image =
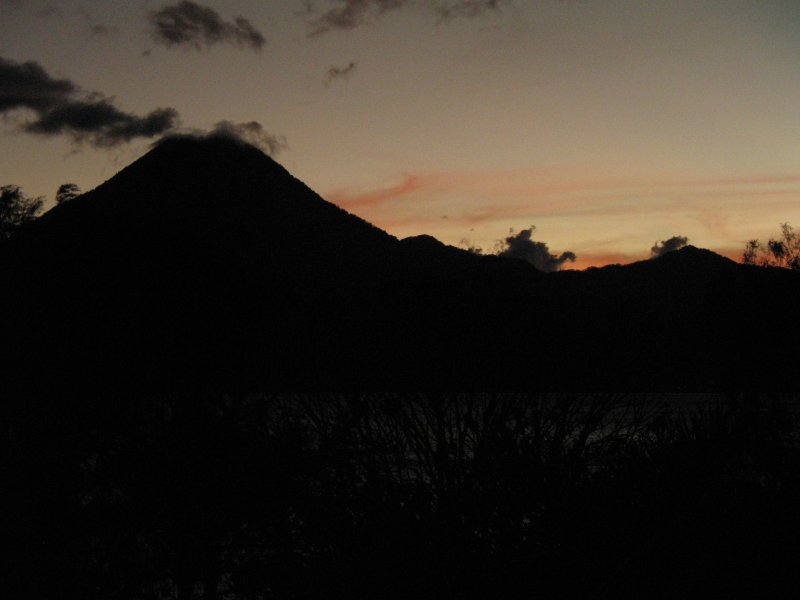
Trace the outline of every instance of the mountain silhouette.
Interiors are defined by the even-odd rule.
[[[477,389],[721,389],[745,385],[781,389],[796,388],[791,340],[798,340],[798,322],[790,307],[800,290],[797,273],[739,265],[709,251],[690,247],[631,265],[544,274],[521,260],[476,255],[443,244],[428,235],[399,240],[323,199],[258,149],[228,138],[169,138],[96,189],[55,208],[26,228],[2,249],[2,327],[7,341],[8,381],[21,386],[157,389],[213,388],[246,390]]]

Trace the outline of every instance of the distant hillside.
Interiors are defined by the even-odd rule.
[[[729,387],[798,388],[793,373],[798,326],[794,304],[800,296],[800,277],[796,273],[741,266],[706,250],[689,247],[654,260],[627,265],[545,275],[519,260],[475,256],[422,235],[401,241],[324,200],[256,148],[226,139],[175,138],[165,141],[98,188],[45,214],[3,249],[2,325],[8,354],[8,380],[23,385],[150,389],[209,387],[250,390],[413,389],[723,389]]]

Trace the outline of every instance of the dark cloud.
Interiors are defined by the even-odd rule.
[[[96,147],[109,147],[140,137],[151,138],[171,130],[177,123],[178,112],[170,108],[160,108],[144,116],[139,116],[121,111],[113,104],[112,100],[97,94],[85,94],[71,81],[52,77],[36,62],[17,63],[0,57],[0,115],[19,109],[29,109],[35,113],[35,119],[22,123],[22,129],[26,132],[48,136],[67,135],[77,142],[87,141]]]
[[[264,130],[263,126],[258,121],[252,121],[240,123],[235,123],[225,120],[217,123],[212,131],[208,134],[209,136],[224,137],[244,142],[257,147],[267,154],[273,156],[284,150],[288,147],[285,137],[272,134]]]
[[[23,107],[41,111],[65,101],[77,91],[77,87],[70,81],[65,79],[55,79],[49,76],[39,64],[34,62],[18,63],[0,57],[0,113]]]
[[[24,129],[31,133],[50,135],[69,134],[77,141],[89,140],[93,145],[100,147],[114,146],[138,137],[152,138],[173,128],[178,116],[174,109],[157,109],[142,117],[123,112],[115,107],[106,99],[84,101],[73,101],[54,107],[41,115],[39,119],[25,125]]]
[[[309,36],[313,37],[334,30],[349,30],[354,29],[390,11],[415,5],[426,10],[432,9],[439,21],[446,21],[457,18],[473,18],[500,11],[503,6],[512,4],[512,0],[440,0],[436,1],[424,0],[328,0],[326,4],[332,7],[322,11],[318,10],[319,0],[306,2],[304,10],[298,14],[307,21],[310,27]]]
[[[332,66],[328,69],[324,83],[326,86],[335,80],[340,79],[348,79],[357,68],[357,62],[353,61],[342,67]]]
[[[305,14],[311,28],[308,36],[316,36],[335,29],[344,30],[354,29],[367,22],[371,15],[381,15],[389,11],[401,8],[409,4],[409,0],[329,0],[336,5],[318,15],[314,2],[307,2]]]
[[[442,2],[437,5],[435,9],[437,14],[441,20],[448,20],[461,17],[468,18],[479,17],[491,12],[498,12],[504,4],[508,4],[508,0],[455,0],[457,1]]]
[[[167,6],[149,15],[149,20],[153,28],[152,34],[155,41],[167,47],[182,46],[200,49],[226,42],[248,47],[254,50],[259,50],[267,43],[264,37],[246,18],[238,17],[231,22],[224,21],[214,9],[184,0],[176,4]]]
[[[657,242],[651,247],[651,258],[656,258],[673,251],[678,250],[684,247],[688,244],[688,238],[684,236],[674,236],[669,239]]]
[[[535,226],[530,227],[515,234],[512,229],[509,236],[502,241],[497,256],[516,258],[527,261],[538,269],[545,272],[557,272],[567,261],[574,262],[577,258],[573,252],[568,251],[558,255],[552,254],[546,244],[532,239]]]

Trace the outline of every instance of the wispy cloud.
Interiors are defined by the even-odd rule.
[[[355,71],[359,63],[352,61],[343,67],[334,66],[330,66],[326,74],[326,76],[323,82],[326,87],[336,80],[341,79],[348,79]]]
[[[186,47],[199,50],[223,43],[230,43],[259,51],[266,43],[265,36],[247,19],[238,16],[232,21],[225,21],[214,9],[187,0],[183,0],[176,4],[166,6],[149,14],[149,22],[152,28],[152,36],[156,43],[169,47]]]
[[[70,80],[53,78],[36,62],[19,63],[0,57],[0,116],[21,109],[27,109],[35,113],[35,118],[23,122],[21,128],[25,132],[47,136],[67,135],[78,143],[86,141],[97,147],[112,147],[139,137],[151,138],[169,131],[177,124],[178,112],[171,108],[159,108],[143,116],[125,112],[117,108],[112,100],[97,93],[86,93]]]
[[[409,4],[409,0],[333,0],[333,6],[319,13],[316,8],[317,4],[313,2],[307,3],[306,18],[310,28],[308,36],[312,37],[320,35],[333,30],[352,30],[370,21],[370,19],[384,14],[390,11],[402,8]]]
[[[654,239],[665,240],[675,231],[685,232],[698,245],[733,256],[737,255],[736,243],[761,234],[757,227],[774,227],[771,221],[764,224],[765,214],[780,215],[776,220],[797,220],[800,176],[790,173],[756,173],[736,177],[666,175],[560,166],[542,168],[428,172],[407,174],[388,185],[363,188],[338,189],[324,197],[396,235],[410,235],[425,231],[453,244],[465,237],[485,247],[497,239],[497,232],[535,222],[546,229],[553,243],[572,245],[577,238],[593,240],[572,249],[579,255],[573,266],[580,268],[596,265],[647,259]]]
[[[306,3],[305,8],[300,14],[306,21],[309,27],[309,37],[315,37],[336,30],[344,31],[353,30],[374,21],[390,12],[414,7],[428,14],[439,23],[461,18],[474,18],[500,12],[503,6],[511,5],[512,0],[443,0],[439,1],[429,0],[329,0],[323,3],[329,8],[319,9],[320,1],[311,0]]]
[[[374,189],[339,189],[327,195],[330,200],[345,207],[379,207],[386,204],[417,199],[428,201],[437,196],[442,197],[452,194],[494,199],[489,205],[482,201],[478,207],[488,219],[507,209],[514,215],[523,207],[561,215],[591,214],[602,203],[602,210],[641,210],[643,201],[655,198],[686,197],[708,198],[758,195],[796,198],[800,191],[800,176],[767,174],[733,178],[692,178],[604,173],[589,169],[551,167],[535,169],[458,171],[426,173],[406,175],[400,183]]]
[[[503,6],[511,2],[508,0],[455,0],[457,1],[441,2],[435,7],[435,11],[441,20],[449,20],[460,17],[465,18],[473,18],[480,17],[493,12],[499,12]]]
[[[267,154],[274,156],[284,150],[288,147],[285,136],[280,136],[267,132],[258,121],[253,121],[238,123],[234,123],[227,120],[217,122],[209,135],[233,138],[255,146],[259,148]]]
[[[89,33],[93,36],[110,36],[119,33],[119,27],[108,25],[96,21],[88,11],[84,7],[79,7],[78,11],[86,23]]]
[[[363,192],[351,192],[347,190],[338,190],[327,195],[327,200],[347,209],[354,209],[362,207],[371,207],[380,206],[390,201],[406,197],[413,192],[426,188],[430,189],[429,179],[423,176],[408,176],[399,184]]]

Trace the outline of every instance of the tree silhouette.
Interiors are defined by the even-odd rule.
[[[0,241],[8,239],[22,226],[27,222],[35,219],[43,206],[43,197],[32,198],[25,195],[19,186],[13,185],[0,186]]]
[[[781,234],[779,238],[770,238],[766,245],[762,244],[756,238],[747,242],[743,256],[743,263],[752,265],[781,267],[800,271],[800,233],[796,232],[788,223],[782,223],[781,228]]]
[[[747,394],[714,395],[701,401],[618,394],[419,394],[306,395],[286,394],[244,396],[185,394],[39,398],[21,397],[10,404],[5,469],[11,515],[7,536],[13,549],[9,597],[52,598],[167,598],[182,599],[331,598],[633,597],[643,589],[652,598],[684,597],[693,589],[757,589],[766,595],[796,581],[800,455],[798,417],[793,398]]]
[[[57,205],[70,201],[82,194],[81,193],[80,187],[73,183],[64,183],[57,189],[55,200]]]

